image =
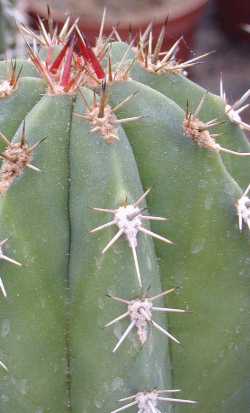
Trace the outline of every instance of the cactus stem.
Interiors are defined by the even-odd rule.
[[[159,395],[165,392],[172,393],[179,392],[179,390],[155,390],[155,389],[151,391],[139,392],[132,396],[118,400],[121,402],[132,400],[136,400],[133,402],[131,402],[111,412],[112,413],[117,413],[120,411],[125,410],[137,404],[138,406],[138,411],[141,413],[161,413],[157,407],[158,401],[163,401],[171,403],[181,403],[194,404],[198,402],[191,400],[189,400],[172,398],[168,397],[163,397]]]
[[[250,183],[248,186],[241,197],[236,203],[236,207],[239,221],[239,230],[242,231],[243,223],[244,222],[247,226],[250,231],[250,198],[247,196],[250,190]]]
[[[2,248],[6,243],[8,240],[9,239],[5,239],[0,242],[0,259],[2,259],[18,266],[22,266],[23,265],[19,262],[3,254]]]
[[[174,341],[179,344],[180,343],[177,339],[161,326],[152,319],[152,315],[154,311],[167,312],[181,313],[185,313],[187,311],[181,309],[162,307],[153,307],[152,301],[160,296],[150,297],[144,297],[129,301],[126,301],[117,297],[109,296],[117,301],[121,301],[122,303],[126,304],[128,308],[126,312],[119,316],[114,319],[105,325],[106,328],[118,322],[124,318],[129,317],[131,321],[128,327],[122,335],[115,347],[113,351],[116,351],[128,335],[134,326],[136,327],[140,343],[143,344],[147,341],[148,335],[148,326],[150,323],[157,329]],[[163,292],[166,294],[167,292]],[[133,323],[133,327],[131,326]]]
[[[7,293],[3,282],[1,276],[0,278],[0,288],[4,297],[6,298],[7,297]]]

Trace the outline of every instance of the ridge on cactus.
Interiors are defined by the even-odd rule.
[[[39,20],[39,33],[21,25],[21,32],[32,40],[27,45],[27,59],[0,63],[0,91],[1,118],[0,221],[0,287],[2,294],[0,301],[0,411],[7,413],[97,413],[101,411],[115,413],[129,409],[133,413],[192,413],[247,413],[250,401],[248,387],[250,367],[248,347],[250,339],[248,324],[250,284],[249,267],[249,162],[250,146],[242,130],[249,128],[240,120],[240,113],[247,108],[248,91],[230,107],[221,82],[220,97],[209,93],[187,79],[187,69],[200,60],[196,58],[181,63],[176,55],[181,38],[167,51],[162,50],[167,24],[163,27],[158,39],[154,40],[151,25],[128,44],[123,43],[115,27],[109,37],[104,38],[105,12],[95,47],[91,47],[85,35],[79,29],[77,19],[72,24],[67,17],[62,29],[58,31],[48,7],[48,23]],[[189,313],[188,308],[193,310],[186,318],[179,313]],[[184,397],[176,397],[181,388]],[[104,213],[112,217],[104,221]],[[119,313],[118,306],[126,306]]]

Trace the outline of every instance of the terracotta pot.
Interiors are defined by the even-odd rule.
[[[163,23],[168,17],[167,34],[164,46],[165,48],[172,44],[183,34],[185,39],[182,43],[178,57],[184,59],[188,57],[193,44],[193,37],[195,29],[202,14],[208,0],[128,0],[124,1],[110,0],[98,1],[95,6],[94,1],[63,0],[50,0],[50,5],[53,12],[54,20],[61,26],[67,15],[71,15],[73,17],[80,16],[80,29],[84,32],[90,43],[94,44],[94,42],[98,34],[104,6],[107,6],[107,15],[104,34],[109,35],[113,26],[117,25],[119,33],[122,39],[127,40],[130,35],[138,34],[140,30],[144,31],[152,20],[154,24],[153,28],[154,38],[157,38]],[[30,0],[26,3],[28,12],[32,18],[34,27],[36,23],[36,16],[46,17],[46,8],[47,0]]]
[[[250,40],[250,0],[217,0],[219,15],[221,24],[223,28],[228,34],[232,35],[237,38],[244,39],[248,41]]]

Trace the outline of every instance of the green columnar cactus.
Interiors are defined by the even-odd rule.
[[[109,47],[109,40],[99,38],[95,50],[90,48],[75,24],[58,35],[50,21],[48,34],[41,22],[42,34],[38,38],[45,47],[39,55],[28,46],[29,61],[0,64],[1,113],[0,228],[0,286],[2,293],[0,304],[0,411],[7,413],[88,413],[129,411],[143,413],[175,412],[224,413],[248,412],[250,400],[248,388],[250,365],[248,352],[250,339],[248,324],[250,305],[249,255],[250,201],[248,197],[248,144],[239,128],[248,126],[226,117],[224,90],[221,98],[208,95],[180,74],[151,73],[138,62],[145,49],[132,50],[119,41]],[[235,155],[234,139],[239,139],[239,149],[243,149],[245,160],[227,161]],[[156,52],[151,46],[146,58],[157,62],[160,45],[158,40]],[[182,87],[188,97],[188,104],[179,96]],[[223,133],[218,144],[215,139],[218,132]],[[171,64],[178,65],[171,54]]]

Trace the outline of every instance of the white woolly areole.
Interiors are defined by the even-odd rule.
[[[141,392],[136,395],[136,399],[138,406],[138,413],[152,413],[152,408],[150,405],[150,403],[153,407],[156,413],[160,413],[160,412],[157,408],[157,393],[153,391],[154,392],[149,392],[147,393]]]
[[[152,317],[152,308],[153,304],[148,300],[146,299],[144,300],[134,300],[129,303],[128,308],[129,315],[131,319],[131,321],[135,322],[135,326],[137,329],[138,336],[141,343],[143,344],[146,342],[148,335],[148,322],[150,322]]]
[[[240,116],[237,111],[233,109],[231,105],[226,104],[225,111],[231,122],[238,124],[242,122],[242,120]]]
[[[9,81],[7,80],[5,80],[0,83],[0,97],[5,96],[7,96],[11,94],[13,89],[13,87],[11,86]]]
[[[124,231],[123,232],[126,236],[129,243],[131,247],[137,247],[137,235],[139,231],[139,227],[141,226],[142,222],[141,218],[140,217],[140,209],[139,207],[135,207],[132,205],[126,205],[128,206],[123,206],[118,208],[114,214],[114,219],[115,223],[121,231],[122,230]]]
[[[242,229],[242,223],[244,222],[248,227],[250,230],[250,198],[246,196],[243,195],[238,201],[237,204],[237,210],[239,218],[239,226],[240,232]]]

